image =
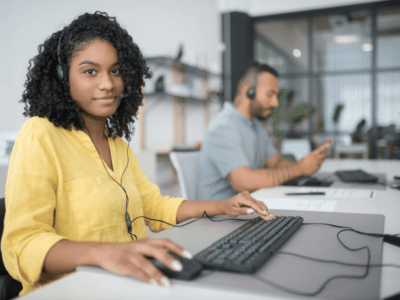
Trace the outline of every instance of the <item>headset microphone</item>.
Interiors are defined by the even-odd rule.
[[[119,97],[121,99],[125,98],[129,96],[129,94],[120,94]]]

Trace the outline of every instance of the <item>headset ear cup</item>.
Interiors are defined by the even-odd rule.
[[[62,68],[60,64],[59,63],[56,67],[56,71],[58,79],[62,81],[64,76],[63,77],[63,72]]]
[[[249,88],[247,91],[247,97],[251,100],[253,100],[255,97],[255,89],[253,88]]]

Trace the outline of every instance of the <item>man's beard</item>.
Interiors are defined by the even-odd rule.
[[[255,116],[258,120],[264,122],[268,120],[270,116],[270,115],[266,116]]]
[[[260,121],[265,121],[269,119],[269,118],[273,113],[274,107],[271,107],[267,109],[271,112],[266,116],[264,116],[263,113],[265,111],[264,107],[263,107],[257,103],[255,103],[250,107],[252,117],[254,117]]]

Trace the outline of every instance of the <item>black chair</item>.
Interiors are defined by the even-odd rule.
[[[22,286],[20,282],[14,279],[10,276],[5,268],[2,258],[1,250],[0,252],[1,256],[0,265],[0,300],[7,300],[18,296],[19,292],[22,290]],[[2,236],[4,227],[5,205],[5,199],[0,197],[0,239]]]

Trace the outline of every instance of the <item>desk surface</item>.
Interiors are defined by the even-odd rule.
[[[400,212],[400,190],[379,185],[374,198],[340,198],[318,197],[306,198],[308,199],[323,200],[332,200],[337,201],[334,212],[364,213],[369,214],[381,214],[386,216],[385,221],[385,233],[400,233],[400,223],[395,212]],[[386,180],[393,180],[394,175],[400,176],[400,161],[390,160],[375,160],[327,159],[315,175],[317,178],[320,173],[324,176],[328,173],[332,174],[335,170],[356,169],[362,169],[367,172],[378,174],[386,174]],[[278,186],[278,187],[267,189],[261,189],[251,194],[256,198],[285,198],[285,193],[294,192],[300,187],[292,186]],[[346,186],[353,189],[362,188],[366,186],[370,189],[374,189],[374,185],[367,185],[347,184],[341,183],[339,187]],[[327,181],[332,180],[330,176]]]
[[[117,276],[96,268],[82,267],[76,272],[31,293],[23,297],[23,299],[49,299],[55,296],[59,299],[109,299],[113,298],[124,299],[138,298],[143,299],[185,299],[189,297],[193,300],[198,299],[278,299],[285,299],[291,295],[273,294],[266,294],[261,295],[258,289],[250,285],[247,291],[240,289],[231,289],[223,286],[213,286],[191,282],[175,281],[171,288],[154,287],[132,278]],[[375,198],[361,199],[336,199],[337,203],[334,212],[344,212],[374,214],[381,214],[385,216],[384,233],[400,233],[400,227],[397,214],[400,210],[400,190],[389,189],[383,190],[377,190]],[[330,172],[340,169],[350,169],[361,168],[368,172],[379,173],[386,173],[388,179],[392,179],[394,175],[400,175],[400,161],[337,160],[329,159],[325,162],[319,172]],[[381,268],[381,277],[380,296],[384,298],[399,292],[398,281],[400,274],[399,269],[389,268]],[[179,233],[185,228],[172,228],[156,235],[156,237],[167,237],[180,243],[194,253],[200,250],[197,243],[186,241],[186,245],[180,241]],[[383,248],[382,263],[392,263],[397,264],[400,260],[400,248],[384,243]],[[298,188],[294,187],[281,187],[259,190],[252,195],[261,197],[284,197],[284,193]],[[231,230],[228,226],[223,226],[224,230],[214,231],[208,231],[209,238],[215,239]],[[192,236],[200,235],[205,228],[198,222],[192,229],[199,233]],[[204,243],[209,245],[209,240]]]
[[[400,233],[400,223],[398,215],[400,211],[400,190],[387,187],[384,191],[377,188],[375,198],[335,198],[323,197],[313,198],[316,202],[322,199],[338,201],[333,212],[343,212],[373,214],[380,214],[385,216],[384,232],[390,234]],[[327,159],[316,174],[327,173],[331,173],[337,170],[352,169],[363,169],[364,171],[379,174],[386,173],[386,180],[392,180],[395,175],[400,176],[400,161],[396,160],[375,160],[341,159]],[[397,269],[386,267],[382,268],[381,293],[381,297],[383,298],[400,292],[399,285],[400,271]],[[297,190],[299,187],[287,187],[280,186],[275,188],[258,190],[252,194],[254,197],[267,198],[276,198],[285,197],[284,194],[288,192]],[[398,264],[400,261],[400,248],[386,243],[384,243],[383,250],[382,263],[387,264],[391,263]],[[350,184],[348,188],[356,188],[357,185]]]

